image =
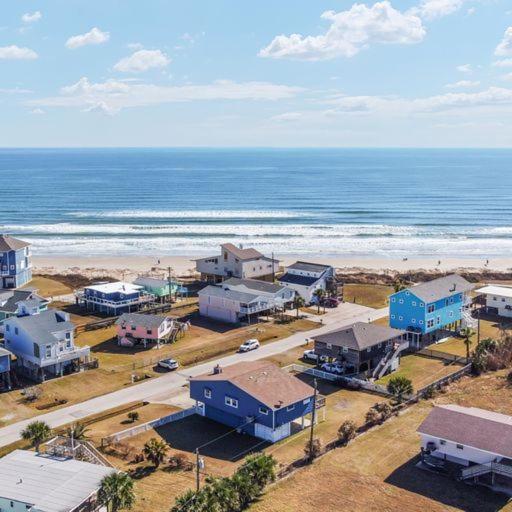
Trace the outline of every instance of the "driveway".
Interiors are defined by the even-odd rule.
[[[171,373],[107,394],[86,401],[37,416],[37,420],[44,421],[54,428],[77,421],[91,415],[95,414],[136,401],[163,402],[170,402],[174,396],[177,402],[183,401],[183,388],[187,383],[188,377],[195,376],[208,372],[217,364],[221,366],[227,366],[240,361],[248,361],[260,359],[275,355],[289,350],[305,343],[306,338],[325,333],[353,322],[375,320],[388,314],[387,308],[377,310],[356,304],[344,303],[337,308],[322,315],[322,325],[312,330],[294,334],[287,338],[263,345],[257,350],[246,353],[237,353]],[[6,426],[0,429],[0,446],[4,446],[19,440],[21,432],[35,417]]]

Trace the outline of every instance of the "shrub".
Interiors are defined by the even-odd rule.
[[[169,467],[174,468],[180,470],[189,471],[193,469],[194,465],[185,454],[181,453],[177,453],[168,458]]]
[[[145,458],[154,464],[155,468],[158,468],[160,464],[164,461],[166,454],[168,450],[168,445],[163,441],[159,440],[156,438],[152,438],[144,444],[143,451]]]
[[[404,395],[409,395],[413,393],[413,386],[411,380],[403,376],[398,375],[391,378],[388,383],[387,388],[388,392],[395,396],[398,403],[402,403]]]
[[[29,386],[31,387],[27,387],[22,390],[22,394],[26,402],[32,402],[40,398],[42,394],[42,389],[38,386]]]
[[[133,412],[129,412],[127,415],[128,418],[132,423],[138,420],[139,420],[139,413],[135,411],[131,411]]]
[[[311,461],[318,457],[322,452],[322,446],[321,441],[319,438],[315,438],[311,444],[309,441],[309,439],[304,448],[305,457]]]
[[[344,445],[348,444],[348,442],[355,438],[357,433],[357,427],[354,422],[350,420],[345,420],[340,426],[338,430],[338,439],[341,444]]]

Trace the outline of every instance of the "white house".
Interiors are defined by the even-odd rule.
[[[459,464],[463,467],[461,474],[462,478],[482,477],[491,473],[503,475],[512,479],[512,417],[510,416],[472,407],[464,407],[456,405],[440,405],[433,408],[429,415],[418,428],[421,439],[422,452],[431,456]]]
[[[504,317],[512,317],[512,287],[500,285],[489,285],[476,290],[476,294],[485,296],[485,307],[487,312],[497,314]]]
[[[315,300],[315,292],[319,289],[326,291],[334,279],[335,271],[332,266],[320,264],[301,261],[297,262],[286,268],[286,272],[278,279],[279,283],[290,288],[303,298],[305,302],[309,304]]]
[[[201,279],[208,282],[217,283],[229,278],[234,277],[245,279],[258,279],[271,281],[279,268],[279,261],[265,256],[254,248],[247,248],[237,247],[231,243],[221,244],[221,254],[196,260],[196,270],[201,273]]]
[[[250,320],[251,316],[270,312],[278,309],[282,309],[293,300],[295,292],[285,286],[251,279],[230,278],[219,285],[210,285],[199,291],[199,309],[200,315],[231,323],[236,323],[246,319]]]
[[[89,347],[76,347],[74,341],[74,325],[70,320],[69,314],[55,309],[50,309],[33,315],[20,317],[11,317],[5,320],[5,347],[17,357],[16,370],[35,380],[44,380],[48,377],[61,376],[78,370],[80,362],[89,360],[90,351]]]
[[[32,451],[16,450],[0,459],[0,511],[19,512],[56,512],[97,511],[101,508],[97,501],[97,495],[103,478],[116,470],[112,468],[72,459],[40,454]]]

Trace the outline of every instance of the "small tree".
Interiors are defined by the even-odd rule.
[[[50,438],[52,434],[52,430],[48,424],[42,421],[32,421],[21,433],[22,439],[27,440],[34,446],[37,452],[39,452],[39,448],[42,443]]]
[[[373,406],[376,411],[380,414],[381,418],[381,422],[385,421],[389,418],[390,418],[393,412],[392,408],[388,402],[379,402],[381,403],[377,403]]]
[[[153,463],[156,469],[163,462],[168,451],[168,445],[163,441],[159,440],[155,438],[152,438],[144,444],[143,451],[144,455],[146,459]]]
[[[42,389],[38,386],[31,386],[23,389],[22,394],[27,402],[32,402],[40,398],[42,394]]]
[[[387,388],[388,392],[395,396],[398,403],[402,403],[404,395],[411,394],[413,393],[413,386],[411,380],[406,377],[397,375],[391,378],[388,383]]]
[[[319,438],[315,438],[311,444],[310,444],[309,440],[306,444],[304,448],[304,452],[306,457],[309,461],[311,461],[318,457],[322,452],[322,446],[321,441]]]
[[[78,422],[73,424],[66,429],[67,436],[76,440],[85,440],[89,438],[87,434],[89,431],[84,424]]]
[[[101,482],[98,497],[99,503],[107,507],[108,512],[116,512],[125,509],[131,509],[135,501],[135,493],[133,487],[134,486],[132,478],[127,473],[114,472],[104,477]]]
[[[394,286],[394,292],[397,293],[405,289],[406,287],[406,285],[404,281],[400,278],[394,283],[393,288]]]
[[[305,300],[299,295],[296,295],[295,299],[294,300],[294,306],[296,310],[296,317],[299,318],[299,311],[302,306],[303,308],[305,304]]]
[[[373,407],[371,407],[367,412],[365,418],[366,423],[370,425],[376,425],[380,423],[381,417],[380,413]]]
[[[468,361],[470,357],[470,350],[472,342],[472,337],[476,334],[475,330],[469,327],[468,327],[461,329],[460,333],[464,339],[464,343],[466,347],[466,357]]]
[[[132,411],[127,414],[128,419],[133,423],[136,421],[138,421],[140,416],[139,417],[139,413],[135,411]]]
[[[357,426],[354,422],[350,420],[345,420],[340,426],[338,430],[338,439],[340,443],[344,446],[350,441],[356,437],[357,430]]]

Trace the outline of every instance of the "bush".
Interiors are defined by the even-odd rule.
[[[187,471],[191,471],[193,469],[194,465],[188,458],[185,454],[181,453],[177,453],[169,458],[168,462],[170,468]]]
[[[338,439],[340,443],[344,446],[348,444],[348,442],[355,438],[357,433],[357,427],[354,422],[350,420],[345,420],[340,426],[338,430]]]
[[[32,402],[40,398],[42,394],[42,389],[38,386],[31,386],[23,389],[21,393],[26,401],[28,402]]]
[[[403,376],[398,375],[391,378],[388,383],[387,388],[388,392],[395,396],[398,403],[400,403],[403,401],[404,395],[409,395],[413,393],[413,386],[411,380]]]
[[[129,412],[127,415],[128,418],[132,423],[138,420],[139,420],[139,413],[135,411],[131,411],[133,412]]]
[[[321,441],[319,438],[315,438],[311,444],[309,441],[309,439],[304,448],[305,457],[311,461],[318,457],[322,452],[322,446]]]
[[[391,406],[386,402],[381,402],[373,405],[368,411],[366,415],[366,423],[370,425],[375,425],[380,424],[387,420],[393,414],[393,410]]]

